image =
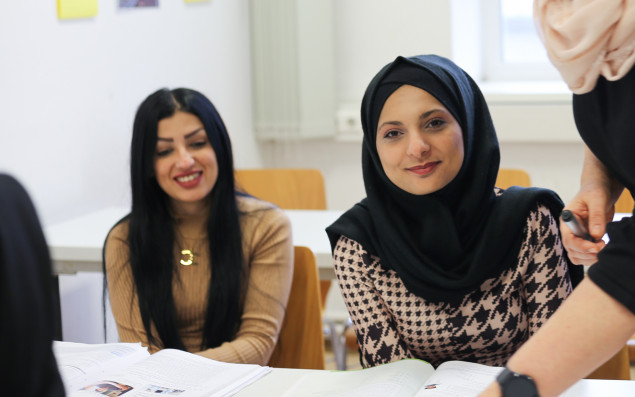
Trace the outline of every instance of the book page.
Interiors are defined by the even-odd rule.
[[[110,372],[124,368],[145,358],[150,356],[148,350],[139,343],[88,344],[68,342],[53,341],[53,350],[61,376],[67,391],[87,384]]]
[[[269,372],[270,368],[257,365],[224,363],[205,358],[194,354],[172,349],[164,349],[137,363],[132,365],[121,371],[107,375],[96,381],[73,390],[69,393],[69,397],[92,396],[104,396],[146,397],[159,395],[164,395],[184,397],[223,396],[231,395]]]
[[[487,387],[490,383],[494,381],[496,376],[502,369],[501,367],[494,367],[473,363],[457,361],[449,361],[442,364],[438,367],[433,375],[432,374],[414,397],[472,397],[477,395]]]
[[[305,374],[282,396],[287,397],[368,397],[410,397],[423,385],[425,381],[434,371],[433,367],[425,361],[413,359],[406,359],[366,369],[347,371],[317,371]]]

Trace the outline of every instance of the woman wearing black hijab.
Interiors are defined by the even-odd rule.
[[[56,324],[55,307],[56,300],[52,291],[51,263],[47,245],[35,210],[27,193],[15,179],[7,175],[0,174],[0,358],[2,362],[2,395],[33,397],[53,397],[64,396],[64,389],[52,350],[52,341]]]
[[[485,100],[473,80],[450,60],[432,54],[408,58],[399,57],[380,71],[366,89],[361,112],[363,129],[362,166],[367,196],[327,229],[333,250],[336,275],[355,328],[364,367],[411,357],[421,358],[435,365],[448,360],[463,360],[499,366],[547,320],[581,278],[581,269],[572,272],[562,246],[556,221],[563,206],[557,195],[546,189],[513,187],[504,191],[494,187],[499,165],[498,142]]]

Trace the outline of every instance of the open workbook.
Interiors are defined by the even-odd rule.
[[[302,376],[291,386],[283,396],[290,397],[344,396],[349,397],[423,397],[434,396],[471,397],[475,396],[489,385],[502,368],[459,361],[451,361],[441,364],[436,370],[427,362],[415,359],[406,359],[362,370],[348,371],[313,371]]]
[[[271,393],[272,385],[280,380],[275,380],[276,370],[260,381],[244,390],[239,396],[284,397],[436,397],[475,397],[493,381],[502,368],[460,361],[449,361],[439,365],[436,370],[427,362],[414,359],[407,359],[366,369],[349,371],[304,371],[297,373],[287,369],[281,376],[294,379],[289,382],[279,382],[285,384],[284,390]],[[631,396],[635,396],[635,381],[583,379],[559,396],[562,397]]]
[[[205,397],[230,396],[269,372],[271,368],[250,364],[233,364],[216,361],[178,350],[164,349],[152,355],[141,344],[125,343],[97,344],[88,344],[54,341],[53,348],[68,397],[93,396],[117,396],[134,397],[162,395],[184,397]]]

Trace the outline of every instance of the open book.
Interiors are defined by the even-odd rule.
[[[54,341],[53,349],[68,397],[93,396],[117,396],[134,397],[164,395],[186,397],[229,396],[268,373],[271,368],[250,364],[236,364],[220,362],[178,350],[164,349],[152,355],[140,344],[126,343],[88,344]]]
[[[256,395],[260,396],[307,397],[462,397],[474,397],[484,390],[495,378],[502,368],[460,361],[449,361],[440,365],[436,370],[427,362],[415,359],[406,359],[366,369],[349,371],[330,371],[308,370],[275,369],[270,375],[238,394],[239,397]],[[635,396],[635,381],[583,379],[564,392],[560,397]],[[282,390],[275,388],[276,383],[284,385]],[[280,378],[292,379],[287,382]]]
[[[313,371],[302,376],[293,384],[283,396],[290,397],[344,396],[349,397],[421,397],[434,396],[471,397],[475,396],[489,385],[500,371],[501,367],[494,367],[473,363],[458,361],[451,361],[441,364],[436,370],[427,362],[415,359],[406,359],[370,368],[351,371]]]

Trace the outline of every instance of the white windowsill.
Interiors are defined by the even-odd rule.
[[[561,81],[502,81],[500,82],[480,82],[478,84],[486,99],[488,105],[541,104],[567,104],[571,103],[572,95],[565,83]]]

